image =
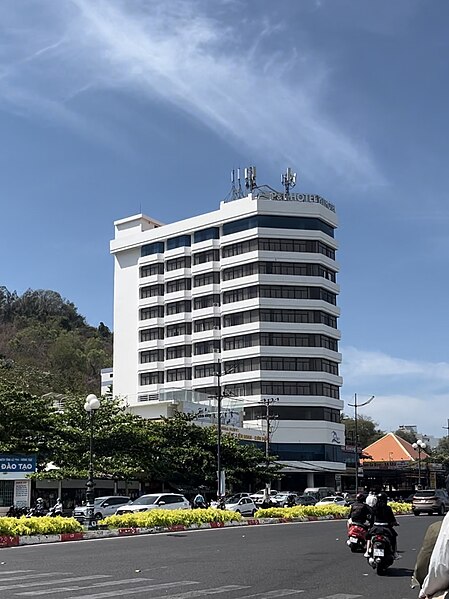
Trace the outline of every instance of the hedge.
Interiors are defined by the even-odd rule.
[[[206,509],[184,510],[169,510],[157,509],[141,512],[110,516],[100,521],[100,525],[106,525],[110,528],[141,528],[168,527],[176,525],[181,525],[188,526],[211,522],[220,522],[241,521],[243,517],[239,513],[211,508]]]
[[[0,536],[33,535],[41,535],[82,532],[83,528],[80,523],[73,518],[57,517],[32,517],[28,518],[23,516],[19,518],[5,517],[0,517]]]
[[[333,505],[329,505],[315,506],[297,506],[290,508],[271,508],[258,510],[255,515],[256,518],[284,518],[289,519],[296,518],[321,517],[330,516],[342,518],[348,518],[350,509],[349,507]],[[404,514],[411,513],[411,505],[407,503],[392,502],[388,504],[392,507],[394,514]]]

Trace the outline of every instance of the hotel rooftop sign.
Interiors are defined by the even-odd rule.
[[[290,194],[273,191],[262,191],[257,194],[258,198],[271,200],[274,201],[294,201],[299,202],[318,203],[324,206],[333,212],[335,212],[335,206],[331,203],[320,196],[316,194],[288,193]]]

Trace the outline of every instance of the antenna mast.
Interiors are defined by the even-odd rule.
[[[290,195],[290,189],[294,187],[295,187],[296,183],[297,174],[292,172],[292,168],[288,167],[285,173],[281,175],[281,182],[284,187],[285,191],[285,195],[288,199]]]
[[[244,169],[245,183],[245,188],[251,192],[257,187],[256,180],[256,168],[255,166],[251,166]]]

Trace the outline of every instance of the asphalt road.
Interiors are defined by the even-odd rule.
[[[301,597],[313,599],[416,599],[418,592],[409,587],[410,576],[426,529],[436,517],[400,517],[398,548],[402,555],[385,577],[378,577],[360,554],[351,554],[346,544],[346,525],[344,521],[321,522],[245,527],[164,534],[0,549],[0,598],[105,599],[119,597],[158,599],[191,599],[216,595],[224,599],[269,599],[279,597]]]

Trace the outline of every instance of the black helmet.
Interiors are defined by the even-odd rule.
[[[362,493],[358,493],[356,496],[356,500],[360,502],[364,502],[365,500],[366,499],[364,494]]]
[[[379,503],[385,503],[385,505],[388,501],[388,498],[386,493],[382,492],[377,495],[377,499]]]

